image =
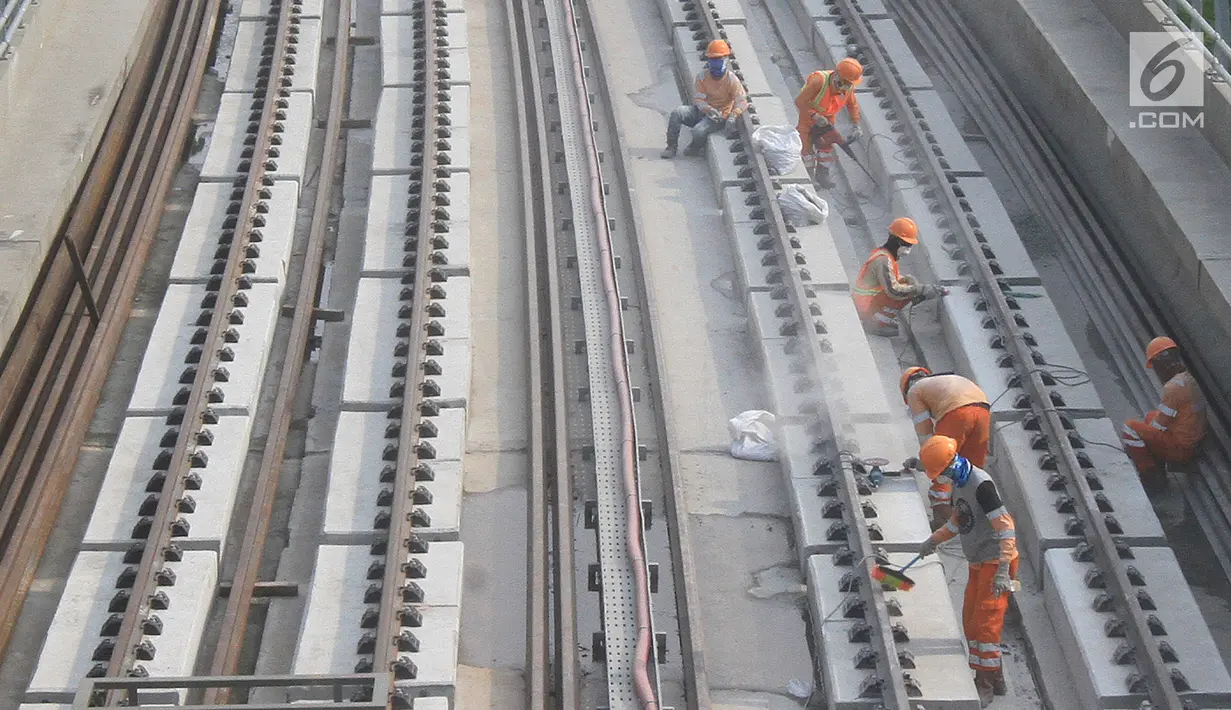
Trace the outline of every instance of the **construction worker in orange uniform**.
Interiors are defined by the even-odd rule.
[[[737,118],[748,108],[747,93],[741,82],[729,68],[730,48],[726,40],[716,39],[709,43],[706,54],[706,66],[695,78],[693,104],[677,107],[669,117],[667,133],[667,144],[661,155],[663,159],[675,158],[681,126],[689,126],[693,138],[683,154],[693,156],[702,152],[708,135],[725,128],[729,134],[735,130]]]
[[[985,468],[990,442],[990,406],[987,396],[979,386],[967,378],[951,373],[933,374],[926,368],[917,366],[906,369],[900,379],[900,387],[904,402],[908,405],[917,435],[927,437],[933,434],[949,437],[957,442],[957,451],[964,458],[979,468]],[[952,486],[934,480],[928,493],[932,512],[932,530],[939,528],[951,517]],[[919,460],[906,461],[907,468],[918,468]]]
[[[1145,353],[1146,367],[1152,369],[1163,386],[1162,399],[1157,408],[1146,415],[1144,420],[1129,420],[1124,423],[1121,435],[1126,451],[1144,481],[1159,484],[1166,482],[1165,463],[1184,463],[1192,458],[1204,436],[1206,424],[1206,410],[1204,398],[1192,374],[1187,371],[1176,343],[1170,337],[1156,337],[1148,344]]]
[[[825,189],[832,189],[834,184],[830,176],[830,166],[836,159],[833,146],[844,141],[835,129],[837,112],[845,106],[856,128],[845,141],[852,142],[862,136],[859,127],[860,112],[854,89],[862,81],[863,67],[858,60],[848,57],[839,61],[835,69],[816,71],[810,74],[795,100],[799,115],[797,127],[803,146],[801,155],[805,168],[818,186]]]
[[[918,226],[910,218],[897,218],[890,224],[887,242],[873,251],[859,272],[853,290],[854,303],[867,333],[888,337],[897,336],[899,332],[896,320],[899,311],[912,301],[938,297],[946,294],[947,290],[933,284],[920,284],[911,276],[901,276],[898,265],[899,259],[905,257],[918,242]]]
[[[963,624],[968,646],[968,663],[975,672],[975,684],[982,707],[987,707],[997,695],[1006,695],[999,645],[1006,612],[1018,570],[1018,558],[1014,522],[1004,506],[995,483],[987,473],[960,455],[956,440],[936,434],[921,446],[920,458],[928,478],[955,486],[953,513],[946,525],[935,531],[920,547],[918,553],[922,558],[930,555],[941,544],[960,534],[963,552],[970,568],[963,604]]]

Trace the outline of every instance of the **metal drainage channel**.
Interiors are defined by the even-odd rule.
[[[820,313],[811,299],[813,295],[800,270],[791,266],[796,263],[796,245],[776,200],[776,184],[762,155],[752,149],[751,136],[757,124],[749,110],[739,119],[739,131],[748,167],[741,170],[740,177],[752,180],[760,197],[771,237],[775,239],[781,259],[784,284],[774,292],[775,299],[785,299],[790,305],[790,313],[779,310],[780,316],[795,323],[793,344],[786,349],[794,354],[802,367],[801,383],[816,394],[814,420],[809,429],[816,441],[815,450],[819,457],[816,473],[822,476],[832,476],[851,548],[838,555],[858,568],[858,575],[853,584],[865,605],[865,618],[876,663],[881,672],[862,689],[865,697],[882,697],[895,710],[909,710],[912,698],[923,695],[916,681],[904,671],[903,656],[896,647],[897,635],[906,631],[893,624],[881,585],[872,579],[872,571],[878,560],[860,496],[860,482],[856,477],[854,462],[841,453],[857,449],[852,442],[848,442],[835,422],[829,401],[838,393],[824,391],[835,386],[825,382],[820,373],[834,369],[817,335],[824,333],[821,325],[812,318]],[[699,3],[695,0],[684,0],[683,5],[689,25],[699,46],[713,38],[727,38],[713,2]],[[733,55],[732,66],[742,81],[738,57]]]
[[[581,295],[593,441],[593,457],[597,488],[597,532],[599,553],[603,634],[601,655],[605,656],[609,709],[658,708],[661,695],[645,547],[645,529],[637,452],[637,437],[618,284],[590,108],[593,98],[586,84],[578,26],[571,0],[543,3],[556,89],[556,98],[571,211],[571,223]]]
[[[366,614],[361,622],[365,628],[376,627],[376,634],[365,634],[359,644],[360,659],[355,673],[391,672],[395,681],[392,702],[398,707],[410,707],[410,692],[397,686],[396,681],[416,679],[419,670],[406,652],[418,652],[419,642],[411,629],[422,625],[422,614],[413,604],[423,601],[423,591],[413,579],[425,576],[428,569],[408,555],[426,553],[429,545],[415,534],[414,528],[431,524],[423,510],[415,505],[431,503],[431,493],[416,483],[434,477],[429,462],[436,457],[431,441],[439,433],[433,418],[440,414],[440,404],[430,399],[435,386],[427,376],[441,373],[433,358],[444,353],[436,338],[446,334],[439,318],[444,318],[448,276],[436,266],[445,258],[438,250],[445,247],[448,164],[450,166],[451,135],[447,32],[443,0],[421,0],[413,10],[423,32],[416,33],[415,74],[424,78],[415,88],[411,166],[421,166],[419,180],[410,182],[408,223],[417,225],[404,246],[413,256],[413,271],[403,279],[401,318],[398,335],[407,339],[396,347],[395,356],[407,358],[403,367],[396,369],[394,375],[406,377],[397,395],[402,400],[389,411],[389,438],[397,437],[396,465],[382,472],[381,481],[392,485],[381,490],[379,504],[391,507],[386,520],[379,515],[375,527],[388,529],[387,537],[372,544],[370,552],[377,557],[369,568],[368,579],[381,580],[368,588],[364,599],[380,602],[375,614]]]
[[[996,323],[999,340],[1011,356],[1030,401],[1036,422],[1058,454],[1057,467],[1076,492],[1077,512],[1090,545],[1084,547],[1102,572],[1102,579],[1113,596],[1117,614],[1125,621],[1124,632],[1135,650],[1133,657],[1143,675],[1129,681],[1133,691],[1143,680],[1150,698],[1156,707],[1180,710],[1184,707],[1178,695],[1176,685],[1187,685],[1177,670],[1173,673],[1167,668],[1127,573],[1118,558],[1132,556],[1127,547],[1113,538],[1065,430],[1064,422],[1052,401],[1038,368],[1034,367],[1035,354],[1027,343],[1028,334],[1018,326],[1003,291],[1009,288],[998,281],[976,235],[964,215],[953,177],[940,165],[936,146],[929,140],[918,113],[902,89],[897,71],[870,25],[853,0],[826,0],[831,5],[840,5],[860,47],[867,53],[880,86],[888,93],[898,113],[928,164],[953,224],[959,225],[967,261],[975,267],[973,275],[979,280],[969,288],[981,293]]]
[[[977,122],[1020,193],[1026,196],[1036,214],[1042,215],[1078,277],[1072,280],[1110,348],[1137,405],[1147,408],[1157,403],[1157,393],[1147,373],[1138,366],[1142,344],[1155,334],[1165,332],[1164,321],[1133,280],[1095,214],[1065,172],[1061,162],[1004,82],[980,46],[963,33],[957,11],[946,3],[927,0],[915,3],[894,3],[894,7],[933,58],[943,58],[952,69],[950,85]],[[1231,440],[1222,419],[1210,413],[1209,430],[1222,449],[1214,452],[1208,442],[1203,448],[1202,475],[1188,477],[1182,490],[1198,517],[1226,575],[1231,573],[1231,489],[1217,472],[1228,469],[1225,453]],[[1214,378],[1200,375],[1204,369],[1199,353],[1188,352],[1186,358],[1202,382],[1215,382]],[[1227,411],[1219,392],[1205,391],[1215,410]]]
[[[157,506],[153,514],[140,520],[136,537],[149,530],[145,543],[136,543],[125,556],[126,563],[139,562],[138,568],[127,567],[117,581],[112,608],[125,610],[114,640],[104,639],[94,657],[110,659],[104,676],[147,675],[139,661],[152,660],[157,650],[154,642],[143,637],[161,633],[161,620],[152,612],[167,608],[168,598],[155,588],[175,584],[175,575],[162,562],[179,560],[182,554],[172,539],[188,535],[188,523],[175,515],[196,505],[184,492],[200,484],[189,469],[205,466],[205,453],[195,448],[214,439],[207,426],[219,422],[210,405],[221,401],[221,394],[211,384],[227,379],[225,363],[234,357],[228,345],[237,338],[231,324],[242,322],[247,296],[242,292],[250,287],[248,255],[258,241],[266,172],[276,168],[278,121],[284,107],[282,77],[289,72],[295,30],[290,3],[284,3],[278,13],[270,64],[271,71],[262,77],[263,91],[258,91],[249,128],[252,143],[238,169],[247,176],[235,180],[238,205],[235,227],[220,240],[220,250],[227,250],[227,257],[215,265],[215,276],[210,279],[183,380],[192,382],[191,388],[182,388],[166,421],[171,427],[163,441],[175,440],[172,451],[164,449],[151,464],[156,472],[146,489],[157,496]],[[105,673],[100,663],[89,672],[93,678]]]

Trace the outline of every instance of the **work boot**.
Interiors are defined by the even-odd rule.
[[[668,144],[662,152],[661,154],[661,158],[667,160],[673,159],[677,153],[677,148],[676,144]]]
[[[821,189],[830,190],[834,189],[836,186],[830,175],[829,167],[819,166],[813,170],[813,181],[816,186]]]
[[[995,696],[994,685],[992,678],[993,672],[989,671],[975,671],[975,685],[979,699],[981,708],[987,708],[993,701]]]
[[[705,146],[705,138],[698,139],[694,138],[689,144],[684,151],[684,155],[687,157],[694,157],[700,154],[703,150]]]
[[[998,696],[1003,696],[1007,695],[1007,688],[1002,668],[993,672],[992,677],[992,682],[994,694]]]

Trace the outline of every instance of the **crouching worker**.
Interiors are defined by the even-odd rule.
[[[896,320],[900,310],[912,301],[940,297],[948,291],[936,285],[918,283],[913,276],[902,276],[899,269],[899,259],[905,257],[918,242],[918,226],[910,218],[897,218],[890,224],[888,240],[873,251],[859,272],[853,290],[854,302],[865,331],[871,334],[886,337],[898,336],[899,330]]]
[[[1156,337],[1147,346],[1145,356],[1147,368],[1153,369],[1163,388],[1162,399],[1156,410],[1149,411],[1143,420],[1129,420],[1124,423],[1121,440],[1144,482],[1157,485],[1166,483],[1165,463],[1184,463],[1194,456],[1205,434],[1206,416],[1204,397],[1192,375],[1188,372],[1176,343],[1170,337]]]
[[[710,42],[707,48],[707,66],[696,76],[693,104],[678,107],[670,114],[667,132],[667,144],[661,155],[663,159],[675,158],[681,125],[691,128],[691,141],[684,153],[687,157],[701,153],[708,135],[724,128],[731,133],[735,128],[737,119],[748,107],[747,95],[742,83],[729,68],[730,48],[726,41],[717,39]]]
[[[970,568],[963,606],[963,624],[969,650],[968,661],[975,674],[975,683],[982,707],[987,707],[996,696],[1007,693],[1001,663],[1000,643],[1004,620],[1018,567],[1014,522],[1004,506],[995,483],[987,473],[957,453],[957,442],[947,436],[932,436],[920,449],[920,460],[929,479],[953,485],[953,513],[948,523],[933,533],[920,547],[919,556],[925,557],[933,553],[938,545],[960,534],[962,549]]]
[[[834,70],[815,71],[809,75],[795,100],[798,116],[797,129],[803,145],[801,156],[804,166],[815,185],[823,189],[832,189],[834,185],[829,168],[836,160],[834,146],[844,142],[853,142],[861,136],[859,127],[860,111],[854,88],[863,80],[863,65],[851,56],[839,61]],[[835,127],[837,113],[845,107],[856,129],[844,140]]]
[[[985,467],[990,444],[990,406],[987,396],[976,383],[962,376],[950,373],[933,375],[927,368],[915,366],[906,369],[900,379],[900,388],[904,401],[908,405],[917,436],[926,437],[936,434],[953,438],[958,448],[958,454],[980,469]],[[928,498],[932,509],[932,530],[937,529],[952,517],[951,486],[933,480]],[[913,459],[905,463],[911,468],[917,468],[919,460]]]

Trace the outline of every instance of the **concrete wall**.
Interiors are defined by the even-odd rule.
[[[1231,390],[1231,304],[1227,301],[1231,290],[1231,172],[1222,158],[1197,130],[1137,130],[1128,126],[1135,114],[1127,99],[1127,42],[1090,0],[955,0],[956,7],[1001,71],[1015,85],[1019,98],[1053,136],[1060,153],[1111,222],[1105,226],[1120,245],[1151,296],[1167,313],[1182,344],[1195,349],[1205,374],[1219,380],[1205,389]]]
[[[1202,133],[1228,164],[1231,164],[1231,86],[1211,81],[1207,75],[1205,82],[1205,123]],[[1094,4],[1126,41],[1130,32],[1163,31],[1162,21],[1164,16],[1154,3],[1140,0],[1093,0]]]

